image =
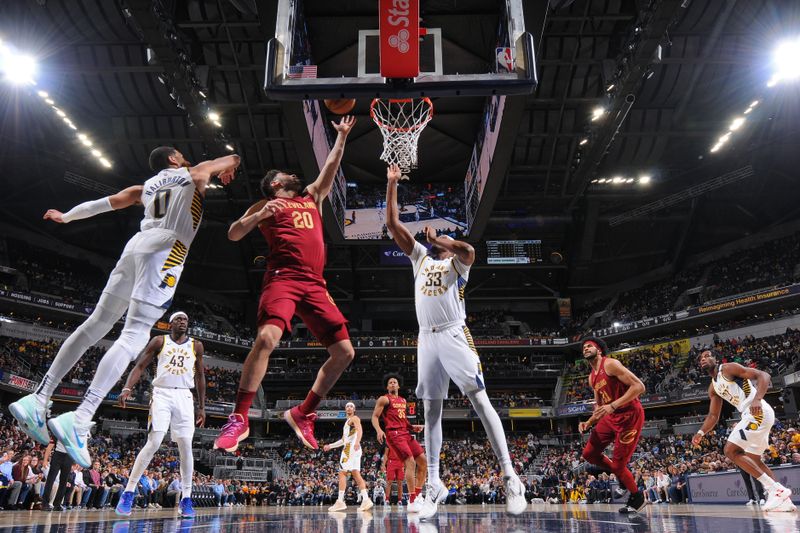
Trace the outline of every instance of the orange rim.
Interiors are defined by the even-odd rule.
[[[370,106],[370,116],[375,123],[382,129],[393,132],[408,132],[417,130],[425,127],[429,121],[433,118],[433,105],[431,100],[427,97],[420,98],[420,100],[428,105],[427,117],[423,116],[423,120],[419,123],[413,126],[405,128],[401,128],[390,125],[383,122],[380,117],[376,116],[375,109],[376,105],[382,101],[378,98],[373,99]],[[415,99],[411,98],[406,98],[402,99],[387,99],[389,104],[396,103],[405,103],[414,102]]]

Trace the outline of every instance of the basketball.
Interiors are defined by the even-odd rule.
[[[324,102],[325,106],[334,114],[343,115],[350,113],[356,105],[356,99],[325,99]]]

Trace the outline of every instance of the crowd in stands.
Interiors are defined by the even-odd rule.
[[[35,381],[40,379],[48,369],[50,363],[59,349],[60,343],[52,340],[44,341],[25,340],[11,337],[0,336],[0,369]],[[237,390],[241,372],[237,369],[222,367],[212,367],[205,365],[206,385],[206,397],[208,401],[231,402],[234,398],[231,391]],[[62,380],[63,385],[75,385],[86,387],[90,384],[100,360],[105,353],[105,347],[91,347]],[[155,374],[155,360],[148,374],[135,387],[131,397],[141,403],[146,403],[147,392],[150,388],[150,383]],[[123,386],[125,375],[112,390],[119,390]]]
[[[714,349],[719,362],[734,362],[763,370],[773,375],[780,375],[794,371],[800,361],[800,331],[789,328],[784,334],[761,337],[748,336],[723,340],[715,335],[710,346],[695,346],[684,356],[677,356],[677,345],[670,344],[656,348],[646,347],[630,350],[617,357],[644,382],[648,394],[674,392],[695,385],[707,385],[710,378],[699,369],[696,358],[703,349]],[[588,384],[589,367],[585,360],[579,358],[565,371],[564,403],[573,403],[593,400],[593,393]]]

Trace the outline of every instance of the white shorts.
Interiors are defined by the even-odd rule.
[[[761,402],[763,414],[763,419],[760,423],[753,416],[748,409],[742,413],[742,419],[733,427],[727,441],[741,448],[747,453],[761,455],[769,446],[769,435],[775,420],[774,410],[766,401],[762,400]]]
[[[193,395],[191,389],[154,387],[150,405],[149,431],[158,431],[166,433],[169,428],[172,441],[182,437],[192,439],[195,429],[195,419]]]
[[[135,234],[127,243],[118,262],[113,270],[103,291],[126,300],[132,299],[167,309],[171,304],[188,252],[188,246],[178,240],[172,231],[152,229]]]
[[[485,390],[481,364],[470,333],[466,325],[458,325],[434,332],[419,332],[417,362],[418,370],[418,384],[416,390],[416,396],[421,399],[434,400],[447,398],[450,378],[457,385],[463,394]]]
[[[362,449],[356,450],[351,449],[354,445],[347,443],[345,446],[341,454],[340,461],[340,471],[344,471],[347,472],[355,470],[360,471],[361,467]]]

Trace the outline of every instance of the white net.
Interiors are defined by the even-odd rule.
[[[383,151],[379,158],[388,164],[397,164],[404,174],[417,167],[418,153],[417,147],[420,135],[433,116],[433,105],[428,97],[418,99],[373,99],[371,106],[371,116],[373,120],[379,127],[383,136]]]

